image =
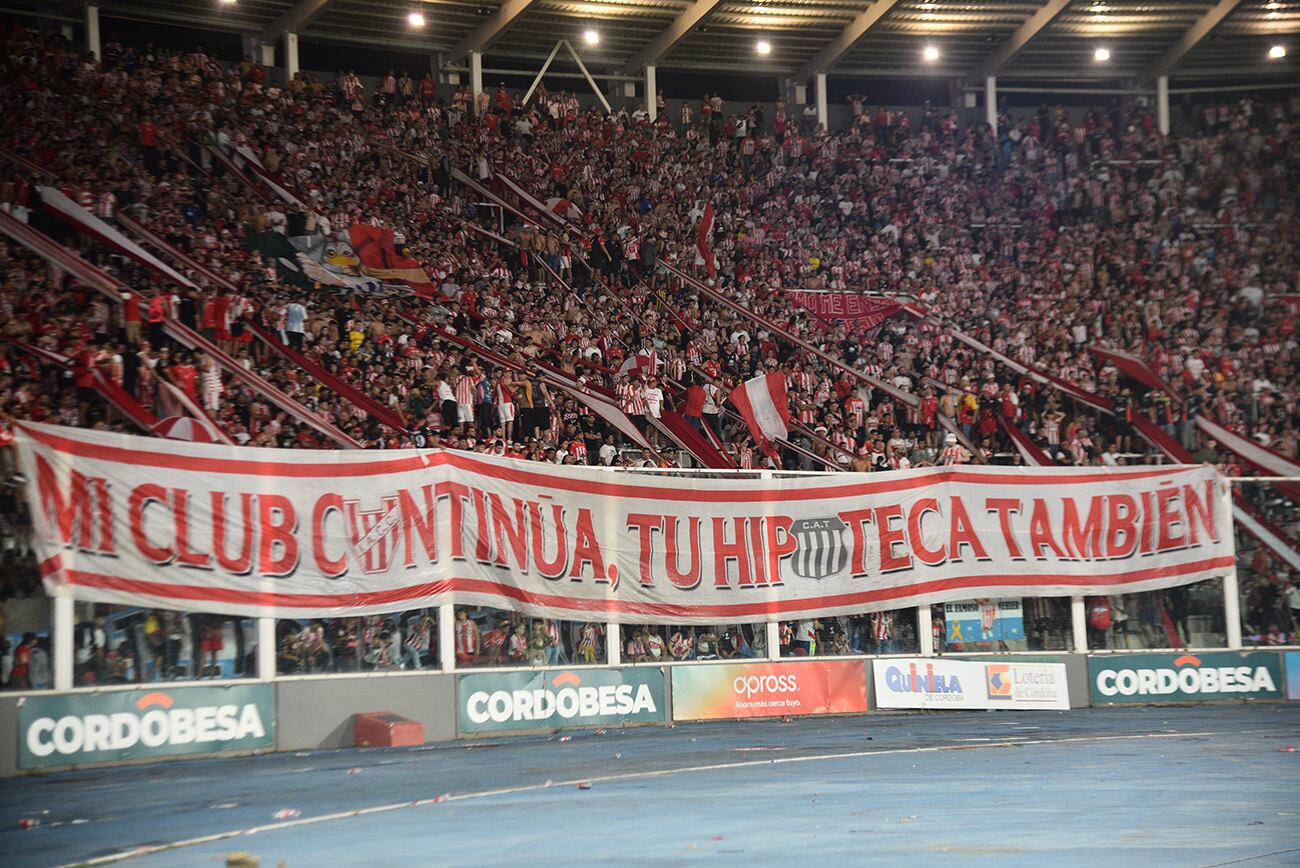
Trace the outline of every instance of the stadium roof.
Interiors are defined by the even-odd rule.
[[[1053,82],[1102,79],[1147,82],[1164,73],[1195,79],[1261,77],[1294,72],[1293,58],[1300,55],[1300,0],[869,0],[233,0],[105,0],[98,4],[105,16],[245,33],[269,45],[290,29],[304,41],[440,53],[445,64],[462,64],[471,49],[481,50],[490,63],[537,67],[561,38],[569,39],[595,73],[636,75],[647,62],[674,71],[757,73],[805,79],[822,70],[834,75],[940,76],[978,82],[986,75]],[[1269,48],[1280,44],[1292,51],[1292,58],[1269,59]],[[414,28],[406,19],[412,11],[422,12],[426,25]],[[597,45],[585,44],[581,34],[589,28],[600,34]],[[48,0],[8,0],[11,7],[35,3],[48,9]],[[769,55],[755,52],[759,39],[771,44]],[[1111,52],[1106,63],[1095,59],[1098,48]],[[80,3],[68,0],[63,11],[72,13]],[[925,60],[926,47],[937,49],[937,57]]]

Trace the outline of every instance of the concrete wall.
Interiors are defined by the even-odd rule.
[[[21,698],[0,694],[0,778],[11,777],[17,773],[18,751],[18,744],[16,736],[18,732],[18,708]]]
[[[353,747],[354,718],[357,713],[388,711],[423,724],[426,742],[445,741],[456,738],[455,679],[452,675],[412,673],[382,676],[309,678],[276,682],[277,727],[276,746],[281,751]]]
[[[1058,660],[1066,665],[1067,683],[1071,708],[1085,708],[1089,706],[1089,686],[1088,661],[1086,655],[1076,654],[1063,654]],[[1034,662],[1028,659],[1024,662]]]

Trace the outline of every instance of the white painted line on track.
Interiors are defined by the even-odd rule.
[[[1216,732],[1161,732],[1108,736],[1086,736],[1030,740],[1016,739],[976,744],[963,743],[911,748],[880,749],[755,760],[748,760],[588,777],[433,797],[335,812],[318,816],[292,819],[253,827],[210,834],[163,844],[149,845],[69,864],[73,866],[94,866],[110,864],[172,850],[241,837],[410,808],[533,792],[551,788],[572,787],[582,782],[605,783],[664,777],[678,774],[797,763],[828,761],[900,754],[915,754],[1033,746],[1155,739],[1200,738],[1225,734]]]

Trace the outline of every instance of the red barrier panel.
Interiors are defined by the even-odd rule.
[[[423,725],[387,711],[357,714],[354,729],[355,745],[359,747],[386,746],[417,746],[425,743]]]

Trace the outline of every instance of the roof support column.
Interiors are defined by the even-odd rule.
[[[1157,121],[1159,132],[1165,136],[1169,135],[1170,129],[1169,84],[1169,79],[1167,75],[1157,76],[1156,87]]]
[[[645,110],[649,119],[653,124],[657,119],[657,95],[656,66],[652,64],[647,64],[644,69]]]
[[[825,129],[829,129],[828,116],[827,91],[827,74],[824,72],[818,72],[815,76],[815,94],[818,124]]]
[[[996,135],[998,129],[997,88],[997,81],[996,76],[987,76],[985,80],[985,96],[986,122],[991,128]]]
[[[95,5],[86,5],[85,10],[86,49],[97,60],[101,60],[101,45],[99,19],[99,8]]]
[[[480,96],[483,91],[482,64],[482,54],[478,51],[469,51],[471,86],[471,94],[473,102],[473,112],[476,116],[479,111]]]
[[[300,72],[299,59],[299,38],[297,32],[285,32],[284,37],[285,63],[285,73],[286,81],[291,81]]]

